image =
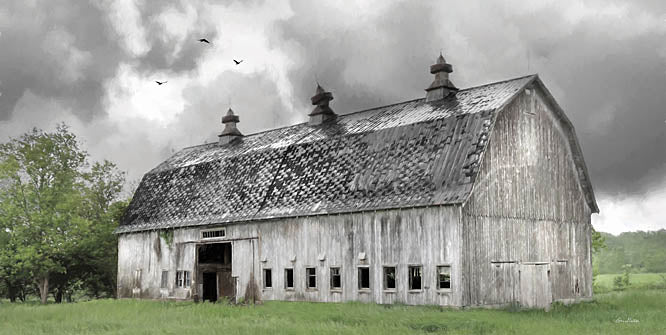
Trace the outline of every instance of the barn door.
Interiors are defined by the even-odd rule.
[[[220,297],[225,297],[229,301],[235,301],[235,295],[236,291],[235,284],[235,279],[231,275],[231,268],[225,269],[218,273],[219,281],[219,286],[220,290],[219,293]]]
[[[549,264],[545,263],[539,263],[535,264],[520,264],[520,270],[519,274],[520,280],[520,290],[519,301],[521,306],[529,308],[542,308],[549,309],[552,302],[552,297],[549,268]]]

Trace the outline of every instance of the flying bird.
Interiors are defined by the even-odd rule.
[[[210,43],[206,38],[202,38],[198,40],[200,42],[210,44]]]
[[[232,60],[234,61],[236,65],[238,65],[244,61],[242,60],[238,61],[234,59]]]
[[[161,82],[159,81],[155,81],[158,85],[162,85],[166,83],[168,82],[166,81]]]

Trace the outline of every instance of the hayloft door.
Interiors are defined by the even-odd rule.
[[[529,308],[542,308],[549,309],[552,302],[552,296],[550,278],[549,264],[544,262],[545,263],[534,263],[520,264],[519,278],[520,282],[520,288],[519,301],[521,306]]]

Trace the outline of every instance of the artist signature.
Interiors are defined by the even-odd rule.
[[[640,321],[636,319],[631,318],[623,319],[618,318],[613,322],[618,323],[639,323]]]

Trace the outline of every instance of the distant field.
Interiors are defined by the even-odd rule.
[[[333,304],[311,303],[270,302],[255,306],[233,306],[218,304],[197,304],[190,302],[171,302],[124,300],[104,300],[58,305],[11,304],[4,302],[0,303],[0,334],[256,334],[424,334],[428,333],[457,334],[666,334],[666,290],[629,290],[598,295],[595,301],[568,306],[557,305],[549,312],[537,310],[524,311],[475,309],[453,310],[431,306],[417,307],[399,305],[389,306],[355,303]]]
[[[630,289],[656,288],[659,287],[666,288],[666,281],[660,276],[666,276],[666,273],[639,273],[630,275]],[[595,283],[601,290],[599,291],[608,291],[613,289],[613,281],[616,276],[620,276],[622,274],[601,274],[597,276]]]

